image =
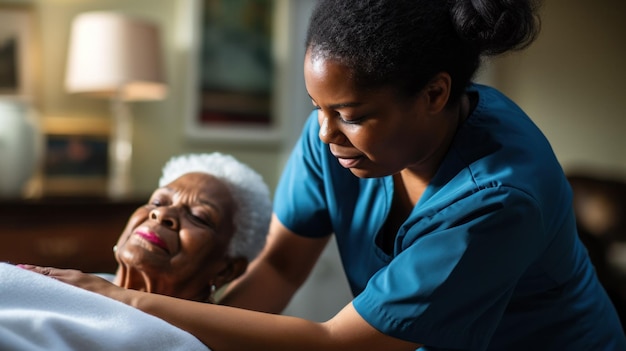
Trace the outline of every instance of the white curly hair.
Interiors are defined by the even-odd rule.
[[[162,175],[159,181],[159,187],[163,187],[183,175],[192,172],[202,172],[213,176],[224,182],[229,189],[237,207],[233,220],[235,230],[229,248],[229,254],[233,257],[245,257],[250,261],[256,257],[265,244],[268,229],[272,210],[269,190],[261,175],[248,166],[235,159],[234,157],[217,152],[212,153],[186,154],[172,157],[165,165],[162,170]]]

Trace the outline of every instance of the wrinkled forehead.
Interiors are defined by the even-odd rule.
[[[191,196],[195,198],[222,198],[232,200],[230,190],[226,182],[212,175],[201,172],[191,172],[183,175],[163,187],[183,195]]]

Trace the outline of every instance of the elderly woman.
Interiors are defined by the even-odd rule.
[[[119,265],[115,276],[112,280],[115,284],[126,288],[172,296],[197,301],[212,301],[214,292],[243,273],[249,263],[258,253],[264,245],[271,213],[271,205],[268,188],[258,173],[230,156],[218,153],[181,155],[170,159],[165,165],[157,188],[147,204],[137,209],[131,216],[114,249],[115,257]]]
[[[249,261],[255,257],[264,245],[271,212],[271,205],[268,188],[259,174],[230,156],[218,153],[181,155],[170,159],[165,165],[159,184],[147,204],[137,209],[131,216],[114,249],[115,257],[119,264],[116,274],[104,277],[122,287],[197,301],[211,302],[215,291],[244,272]],[[121,349],[144,350],[164,349],[171,350],[208,350],[195,337],[159,319],[113,300],[0,262],[0,330],[0,349],[23,350],[76,349],[102,350]]]

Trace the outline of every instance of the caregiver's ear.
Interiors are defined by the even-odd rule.
[[[440,72],[435,75],[426,85],[424,89],[425,95],[427,97],[428,105],[428,109],[431,113],[435,114],[440,112],[447,106],[451,90],[451,85],[452,83],[450,75],[446,72]]]
[[[247,268],[249,262],[246,258],[242,257],[237,257],[235,258],[228,258],[225,267],[218,273],[214,283],[219,287],[229,283],[237,278],[243,274]]]

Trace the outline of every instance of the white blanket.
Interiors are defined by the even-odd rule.
[[[142,350],[150,351],[161,350],[198,350],[205,351],[209,350],[200,341],[190,334],[160,319],[114,300],[5,263],[0,263],[0,350],[22,350],[26,351],[49,350]]]

